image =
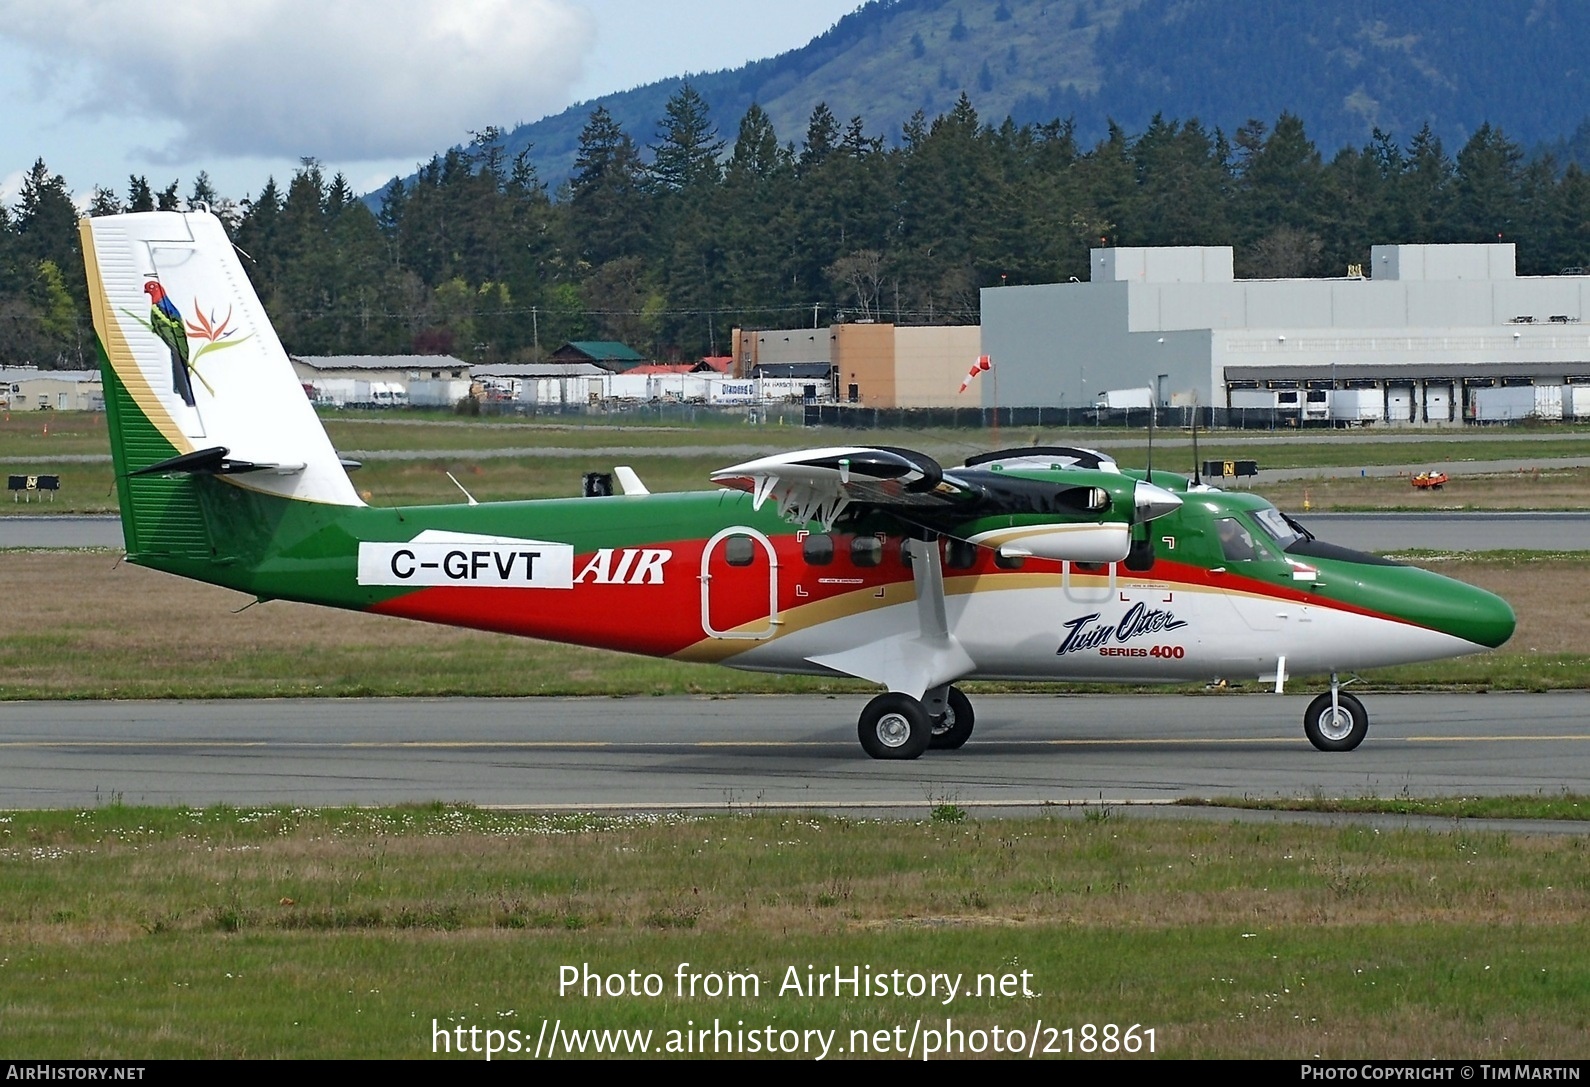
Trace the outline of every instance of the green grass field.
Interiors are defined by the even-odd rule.
[[[1054,1056],[1132,1034],[1158,1057],[1579,1057],[1590,1022],[1590,874],[1582,838],[1140,820],[1093,808],[1082,816],[970,822],[946,806],[927,821],[875,823],[812,816],[548,817],[441,807],[368,811],[121,809],[0,816],[0,933],[0,1049],[14,1057],[432,1057],[437,1029],[519,1030],[526,1049],[549,1028],[649,1031],[657,1051],[692,1026],[801,1032],[798,1043],[850,1058],[860,1044],[944,1041],[993,1045],[995,1028]],[[895,995],[893,973],[960,976],[957,996]],[[655,974],[658,995],[599,995],[583,980],[585,968],[626,988]],[[834,970],[883,979],[884,996],[833,993]],[[704,995],[732,973],[740,978],[736,995]]]

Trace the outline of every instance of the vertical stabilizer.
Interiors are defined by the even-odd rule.
[[[362,505],[218,219],[207,212],[153,212],[83,220],[81,230],[93,318],[101,350],[110,427],[129,552],[146,551],[171,534],[203,535],[204,520],[191,498],[194,471],[218,475],[227,484],[286,499],[347,506]],[[201,451],[210,454],[166,471],[139,473]],[[173,541],[182,552],[198,554],[200,540]]]

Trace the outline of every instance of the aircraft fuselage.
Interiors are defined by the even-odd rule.
[[[714,492],[392,509],[289,506],[269,541],[222,538],[222,549],[241,552],[231,581],[205,556],[135,553],[134,562],[219,580],[263,597],[294,599],[485,630],[770,672],[852,674],[824,662],[916,628],[917,586],[903,535],[794,527],[737,492]],[[1215,523],[1269,505],[1247,495],[1188,492],[1183,507],[1150,523],[1156,556],[1150,568],[1002,556],[996,549],[940,539],[945,619],[973,665],[963,678],[1145,682],[1256,678],[1359,669],[1457,655],[1501,643],[1511,631],[1512,612],[1492,594],[1416,568],[1337,558],[1290,559],[1273,544],[1252,558],[1228,560],[1219,549]],[[212,494],[208,509],[251,500],[225,481],[198,480]]]

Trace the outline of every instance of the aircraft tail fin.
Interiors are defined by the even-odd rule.
[[[217,555],[218,518],[205,496],[228,484],[261,497],[341,506],[362,505],[218,219],[208,212],[154,212],[86,219],[80,225],[93,318],[100,349],[110,436],[129,556],[169,554],[198,558]]]

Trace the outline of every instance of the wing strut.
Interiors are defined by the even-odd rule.
[[[948,684],[975,671],[975,663],[950,630],[946,605],[940,548],[937,541],[908,540],[904,545],[911,557],[915,595],[916,630],[906,630],[843,652],[806,658],[813,663],[886,686],[889,690],[921,700],[928,691]]]

